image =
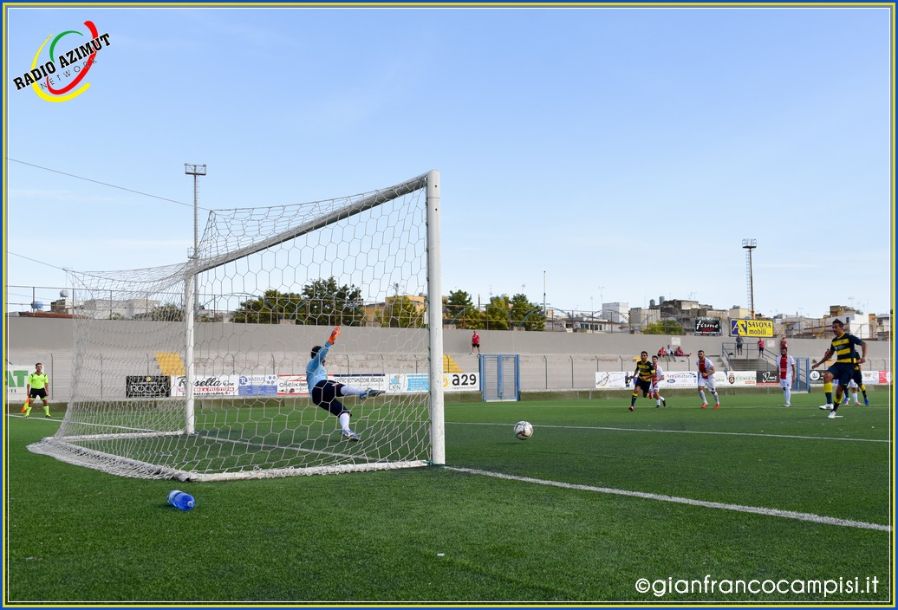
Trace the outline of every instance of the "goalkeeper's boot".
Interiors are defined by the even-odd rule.
[[[375,397],[381,395],[385,393],[385,391],[368,388],[363,396],[364,398],[368,398]]]
[[[349,441],[356,442],[361,440],[359,435],[353,432],[349,431],[343,431],[342,434],[343,439]]]

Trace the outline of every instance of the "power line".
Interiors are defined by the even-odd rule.
[[[97,184],[156,199],[192,208],[193,204],[180,201],[113,184],[58,170],[8,157],[8,160],[24,165],[44,170],[50,172]],[[209,211],[209,208],[200,208]]]
[[[11,251],[7,251],[9,254],[40,264],[56,269],[68,272],[69,270],[61,267],[23,255]]]

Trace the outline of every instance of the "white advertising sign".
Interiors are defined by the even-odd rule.
[[[611,372],[595,372],[595,389],[627,389],[629,386],[628,381],[630,377],[629,373],[618,371]]]
[[[697,373],[693,371],[665,371],[665,378],[662,382],[662,387],[681,388],[686,388],[693,389],[697,388]],[[716,376],[714,381],[717,381]]]
[[[424,393],[429,392],[429,374],[388,374],[386,378],[386,392],[391,393]],[[473,372],[465,373],[443,373],[443,388],[445,392],[479,391],[480,387],[479,373]]]
[[[19,365],[7,364],[7,401],[23,403],[26,397],[26,386],[28,382],[28,376],[33,369],[29,367]]]
[[[239,393],[239,375],[197,375],[194,381],[194,396],[237,396]],[[186,396],[186,376],[172,376],[171,381],[171,390],[172,396]]]

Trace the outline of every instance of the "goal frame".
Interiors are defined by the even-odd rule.
[[[122,456],[114,456],[115,460],[129,465],[141,473],[129,475],[186,480],[207,481],[380,470],[445,464],[445,434],[442,359],[443,349],[440,236],[440,173],[435,169],[417,177],[377,191],[324,215],[229,252],[203,259],[195,252],[184,265],[180,275],[183,281],[185,344],[184,342],[185,385],[183,429],[173,431],[143,432],[108,435],[90,435],[91,440],[103,436],[122,438],[171,435],[197,435],[195,383],[197,374],[196,349],[197,302],[196,281],[201,274],[338,222],[411,193],[425,191],[427,332],[429,367],[428,377],[430,459],[367,463],[266,469],[253,471],[249,476],[244,472],[197,473],[138,461]],[[80,436],[69,439],[51,437],[28,447],[32,452],[50,455],[62,461],[92,467],[95,459],[115,455],[65,442],[69,440],[84,440],[89,437]]]

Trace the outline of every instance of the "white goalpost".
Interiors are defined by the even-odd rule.
[[[158,268],[113,272],[71,273],[76,304],[72,397],[58,433],[28,447],[31,451],[122,476],[203,481],[335,473],[445,464],[439,222],[439,172],[432,172],[371,193],[310,203],[211,211],[197,252],[185,263]],[[323,345],[336,325],[344,330],[326,357],[326,369],[334,382],[384,392],[378,396],[338,396],[361,440],[353,443],[342,435],[334,412],[311,403],[305,372],[312,347]]]

